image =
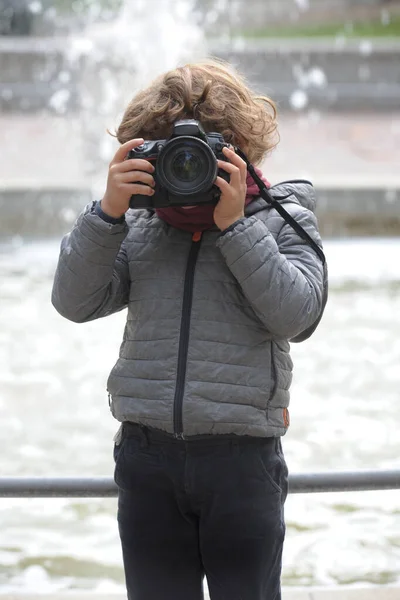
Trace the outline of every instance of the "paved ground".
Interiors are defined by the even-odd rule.
[[[398,600],[400,597],[400,588],[392,586],[384,587],[356,588],[348,588],[344,586],[336,588],[287,588],[283,590],[282,596],[282,600]],[[65,593],[67,594],[41,595],[30,595],[26,594],[4,595],[0,595],[0,600],[40,600],[46,598],[49,600],[124,600],[126,596],[119,594],[93,594]]]
[[[393,113],[283,113],[280,117],[281,142],[263,165],[263,171],[272,184],[291,179],[310,179],[316,188],[318,200],[317,212],[321,231],[324,237],[351,235],[400,235],[400,111]],[[0,116],[1,139],[0,144],[0,236],[34,236],[58,235],[71,225],[81,208],[93,198],[101,198],[106,184],[108,163],[118,145],[106,132],[107,127],[112,129],[116,124],[111,122],[96,123],[95,131],[99,133],[99,140],[89,143],[84,140],[82,121],[77,118],[23,115]],[[92,150],[105,142],[110,144],[105,153],[106,159],[96,163],[89,171],[87,158]]]
[[[276,150],[266,162],[265,170],[275,182],[283,179],[303,176],[312,179],[316,185],[323,187],[342,188],[377,187],[383,185],[400,188],[400,112],[387,114],[357,113],[342,113],[328,114],[314,111],[303,115],[283,114],[280,119],[281,142]]]
[[[329,114],[316,112],[280,115],[281,142],[263,166],[265,173],[273,183],[292,178],[309,178],[320,187],[343,188],[385,187],[400,190],[400,111],[395,113],[341,113]],[[78,118],[36,116],[0,115],[1,140],[0,145],[0,190],[16,188],[22,189],[88,187],[96,177],[84,170],[88,148],[82,140],[82,127]],[[110,138],[105,132],[106,126],[113,127],[113,122],[99,125],[99,143]],[[105,181],[106,171],[97,175]]]

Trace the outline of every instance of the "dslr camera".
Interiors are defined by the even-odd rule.
[[[192,119],[184,119],[175,122],[171,136],[164,140],[145,141],[142,145],[132,150],[128,154],[127,159],[139,158],[151,161],[156,170],[153,174],[155,182],[155,194],[151,197],[147,195],[137,194],[132,195],[130,201],[130,208],[162,208],[176,206],[185,206],[211,204],[217,204],[221,194],[220,190],[214,183],[217,175],[229,182],[229,174],[225,171],[218,168],[217,159],[223,160],[228,162],[221,149],[228,146],[221,134],[213,132],[207,134],[199,121]]]

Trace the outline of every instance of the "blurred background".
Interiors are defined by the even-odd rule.
[[[116,359],[126,317],[124,313],[79,326],[60,318],[49,301],[61,237],[69,231],[79,211],[94,198],[101,198],[116,142],[105,130],[116,128],[125,105],[139,88],[163,70],[210,55],[224,58],[242,71],[257,92],[270,95],[278,104],[281,142],[262,167],[271,183],[304,177],[314,182],[319,201],[318,215],[330,272],[330,300],[321,326],[309,341],[292,347],[295,368],[291,408],[291,428],[282,442],[291,472],[399,468],[400,292],[400,0],[0,0],[0,406],[3,476],[112,476],[112,438],[118,426],[107,409],[106,378]],[[0,592],[47,592],[63,590],[123,591],[123,575],[114,499],[0,500]],[[347,493],[289,496],[286,507],[287,531],[283,576],[284,585],[373,585],[400,583],[400,492]]]

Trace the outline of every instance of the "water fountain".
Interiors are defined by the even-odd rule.
[[[84,142],[86,164],[92,176],[91,180],[94,193],[101,193],[104,189],[104,171],[116,147],[115,139],[102,135],[106,129],[115,127],[127,104],[136,91],[148,83],[161,72],[173,68],[177,65],[203,57],[206,52],[204,36],[192,16],[194,1],[168,0],[157,4],[157,10],[152,10],[147,0],[139,0],[135,2],[125,2],[116,19],[106,24],[96,24],[86,29],[83,36],[75,39],[69,54],[71,62],[83,60],[84,64],[81,81],[81,107],[79,124]]]
[[[0,37],[0,107],[7,116],[3,125],[3,142],[7,148],[0,172],[0,180],[4,181],[0,194],[0,209],[3,215],[0,227],[0,234],[42,235],[59,233],[72,223],[77,213],[93,196],[97,197],[104,189],[107,165],[117,144],[106,132],[115,128],[125,106],[137,90],[162,70],[174,67],[205,55],[204,34],[195,22],[192,0],[164,0],[157,4],[157,11],[151,10],[147,1],[138,0],[122,4],[120,11],[104,22],[94,22],[67,35],[26,37]],[[19,172],[19,160],[21,144],[27,159],[22,178]],[[28,202],[37,209],[27,215],[24,209]]]
[[[193,12],[195,0],[164,0],[157,3],[157,10],[150,10],[143,0],[123,3],[120,13],[95,18],[94,11],[85,27],[82,18],[55,20],[50,8],[44,9],[40,0],[33,0],[29,4],[36,20],[36,36],[0,36],[0,108],[3,114],[1,129],[5,148],[0,165],[0,208],[3,218],[0,222],[0,235],[57,235],[68,228],[82,206],[102,193],[105,181],[105,169],[115,143],[105,130],[115,127],[124,104],[144,81],[167,66],[174,66],[179,60],[205,54],[204,39]],[[208,41],[208,52],[229,60],[243,70],[259,92],[273,95],[281,110],[288,109],[281,119],[282,143],[269,160],[268,167],[274,181],[295,177],[312,178],[318,186],[321,199],[319,209],[323,231],[328,233],[371,232],[371,222],[381,232],[399,232],[400,183],[397,176],[399,123],[388,111],[396,105],[398,97],[398,42],[392,41],[372,45],[368,40],[351,42],[342,37],[330,41],[246,41],[232,35],[237,24],[230,0],[221,0],[214,4],[203,0],[202,5],[214,7],[203,15],[203,21],[217,36]],[[351,107],[372,109],[380,112],[382,124],[361,132],[357,121],[346,123],[340,119],[329,128],[324,125],[323,108],[344,110]],[[342,184],[319,175],[332,168],[333,161],[342,175]],[[390,149],[382,140],[381,129],[390,130],[392,142]],[[304,147],[304,131],[313,132],[313,145]],[[21,147],[29,158],[20,173],[19,160]],[[381,155],[370,169],[369,154],[379,151]],[[307,15],[307,3],[299,2],[297,10]],[[23,210],[28,202],[37,209],[28,214]],[[326,138],[334,145],[324,152]],[[37,24],[43,12],[46,26]],[[381,212],[382,197],[388,200]],[[321,159],[331,153],[328,164]],[[48,35],[57,26],[57,35]]]

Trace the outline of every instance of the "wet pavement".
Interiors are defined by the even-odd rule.
[[[382,587],[376,586],[368,588],[353,588],[344,586],[335,588],[283,588],[282,595],[282,600],[397,600],[400,596],[400,588],[393,586]],[[122,594],[117,594],[66,593],[62,594],[50,594],[45,596],[49,600],[123,600],[127,597]],[[0,600],[38,600],[40,596],[17,594],[4,596],[0,594]],[[210,600],[207,594],[205,600]]]
[[[392,113],[323,113],[314,110],[300,113],[282,113],[279,117],[281,142],[266,160],[263,166],[266,175],[273,184],[286,179],[301,178],[311,179],[316,186],[335,189],[349,188],[354,189],[373,187],[400,188],[400,111]],[[82,125],[78,116],[2,115],[0,119],[0,130],[2,134],[0,170],[0,190],[58,188],[87,188],[100,175],[91,173],[85,167],[90,150],[82,138]],[[113,122],[99,125],[99,144],[106,140],[110,145],[110,159],[117,145],[105,131],[107,126],[112,128]],[[108,163],[104,162],[104,182]]]

